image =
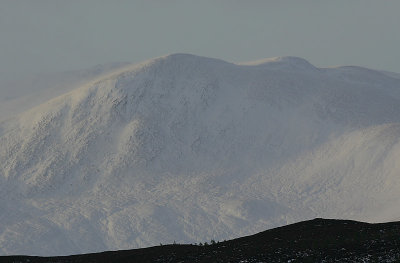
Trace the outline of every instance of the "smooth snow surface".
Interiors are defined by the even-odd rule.
[[[129,65],[8,120],[0,124],[0,254],[63,255],[107,250],[126,249],[176,242],[198,242],[227,239],[255,233],[266,229],[316,217],[353,219],[370,222],[400,220],[400,142],[400,79],[378,71],[357,67],[317,68],[301,58],[285,57],[238,65],[218,60],[183,54],[175,54],[151,60],[138,65]]]

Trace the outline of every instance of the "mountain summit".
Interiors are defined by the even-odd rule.
[[[49,101],[0,124],[0,207],[3,212],[0,218],[0,250],[2,254],[62,255],[106,250],[134,248],[171,242],[203,242],[208,239],[221,240],[254,233],[265,229],[315,217],[347,218],[366,221],[399,220],[400,214],[398,207],[400,136],[400,79],[373,70],[355,67],[317,68],[301,58],[281,57],[252,63],[234,64],[219,60],[185,54],[174,54],[121,68],[85,84],[79,88]]]

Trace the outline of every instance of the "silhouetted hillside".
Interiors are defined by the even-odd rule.
[[[61,257],[28,257],[24,256],[0,257],[0,262],[29,262],[33,263],[58,262],[72,263],[85,262],[174,262],[259,262],[373,262],[400,262],[400,222],[372,224],[346,220],[314,219],[262,232],[254,235],[223,242],[219,242],[212,245],[183,245],[177,244],[160,246],[142,249],[127,250]]]

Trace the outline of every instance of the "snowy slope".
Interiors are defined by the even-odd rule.
[[[41,74],[33,76],[27,76],[9,81],[2,80],[0,83],[0,121],[7,119],[15,115],[23,112],[31,108],[63,94],[77,88],[87,82],[102,76],[116,71],[120,68],[128,65],[128,63],[108,63],[110,64],[99,65],[83,70],[77,70],[45,74]]]
[[[221,240],[254,233],[277,226],[315,217],[345,218],[374,222],[400,219],[400,208],[397,203],[400,183],[398,159],[400,155],[400,80],[380,72],[359,67],[317,68],[301,58],[281,57],[237,65],[219,60],[183,54],[176,54],[150,60],[138,65],[129,65],[49,101],[0,124],[0,217],[0,254],[60,255],[140,247],[171,242],[202,242],[213,239]]]

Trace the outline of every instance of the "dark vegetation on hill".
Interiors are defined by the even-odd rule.
[[[149,248],[88,254],[60,257],[42,257],[16,256],[0,257],[0,262],[28,262],[32,263],[59,262],[77,262],[175,262],[239,262],[244,263],[259,262],[400,262],[400,222],[372,224],[346,220],[315,219],[269,230],[250,236],[222,242],[209,242],[210,244],[195,245],[179,244],[162,245]]]

